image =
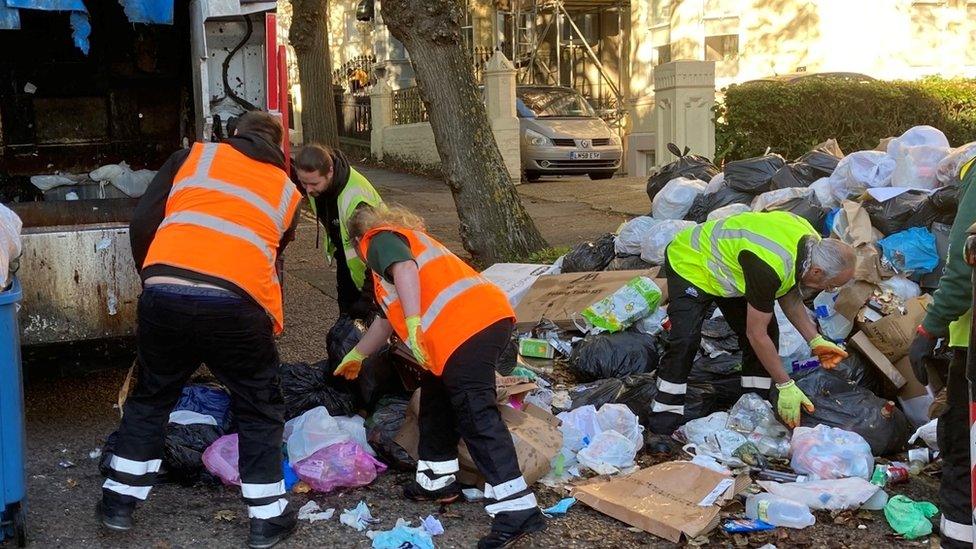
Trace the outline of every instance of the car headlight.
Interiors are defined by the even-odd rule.
[[[534,146],[548,146],[552,144],[551,140],[547,137],[537,132],[530,129],[526,129],[525,136],[529,143]]]
[[[611,134],[610,137],[610,143],[614,145],[621,145],[621,139],[619,135],[615,134]]]

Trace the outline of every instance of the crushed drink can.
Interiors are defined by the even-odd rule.
[[[889,484],[900,484],[909,482],[910,478],[910,474],[909,469],[903,466],[894,464],[887,466],[886,475]]]

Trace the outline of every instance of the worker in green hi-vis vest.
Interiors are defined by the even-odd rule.
[[[945,412],[938,418],[937,437],[940,454],[943,460],[940,494],[942,515],[940,521],[942,548],[973,547],[970,468],[970,428],[968,402],[969,398],[966,372],[972,311],[972,268],[966,263],[964,252],[968,229],[976,220],[976,193],[973,189],[976,182],[976,159],[971,159],[961,167],[959,175],[959,205],[951,230],[945,268],[924,319],[910,348],[909,356],[915,375],[922,384],[928,384],[928,363],[933,358],[938,341],[943,340],[952,352],[946,385],[947,399]]]
[[[308,144],[301,149],[296,158],[296,171],[300,183],[307,193],[311,208],[317,219],[326,230],[321,240],[328,264],[336,264],[338,302],[340,313],[356,319],[368,319],[372,310],[372,301],[368,296],[364,298],[363,289],[366,282],[366,265],[358,256],[349,236],[348,223],[357,209],[364,206],[375,207],[382,205],[381,197],[366,178],[351,166],[342,153],[320,144]]]

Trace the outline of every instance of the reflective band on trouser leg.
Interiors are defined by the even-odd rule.
[[[288,503],[287,499],[281,498],[268,504],[257,506],[249,506],[249,517],[259,519],[270,519],[282,515]]]
[[[281,496],[285,494],[285,485],[283,480],[277,482],[260,484],[246,483],[242,483],[242,496],[246,499],[261,499],[276,496]]]
[[[958,541],[972,543],[973,539],[973,532],[971,524],[963,524],[946,519],[944,514],[942,515],[940,523],[940,530],[943,535]]]
[[[103,488],[121,495],[130,496],[144,501],[148,496],[153,486],[132,486],[107,478],[103,484]]]
[[[524,478],[520,476],[516,478],[494,486],[486,483],[484,490],[486,499],[495,501],[485,506],[486,511],[493,517],[499,513],[521,511],[539,507],[535,495],[530,491]]]
[[[659,413],[674,413],[680,415],[684,415],[684,405],[671,405],[662,403],[655,400],[652,406],[652,412]]]
[[[456,481],[455,473],[459,471],[459,464],[457,459],[452,460],[438,462],[419,460],[417,468],[416,480],[419,485],[426,490],[432,492],[442,489]]]
[[[493,517],[499,513],[521,511],[537,508],[538,504],[534,492],[517,498],[500,501],[486,506],[485,507],[486,512]]]
[[[760,389],[770,389],[772,385],[772,381],[770,377],[748,376],[741,376],[741,388]]]
[[[503,500],[527,489],[527,485],[524,477],[520,476],[515,479],[506,482],[496,486],[491,485],[486,483],[484,492],[486,498],[498,500]]]
[[[657,380],[657,387],[658,391],[674,395],[684,395],[687,391],[687,383],[676,383],[670,382],[659,377]]]
[[[161,465],[161,459],[156,459],[144,461],[131,460],[113,454],[109,462],[109,466],[112,470],[131,475],[138,476],[144,475],[148,473],[157,473]]]

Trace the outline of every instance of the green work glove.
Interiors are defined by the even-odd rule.
[[[416,315],[412,315],[405,318],[408,332],[408,345],[418,363],[422,366],[427,367],[429,360],[429,354],[426,350],[423,331],[421,327],[421,321],[420,317]]]
[[[789,428],[796,428],[800,423],[800,409],[801,403],[809,414],[815,411],[814,405],[796,384],[794,380],[782,384],[776,384],[778,390],[777,409],[779,415]]]
[[[368,357],[354,348],[346,354],[332,375],[343,377],[348,380],[355,380],[358,376],[362,367],[362,362]]]
[[[822,366],[827,369],[831,369],[837,366],[848,355],[844,349],[838,345],[828,340],[823,335],[819,335],[809,342],[809,346],[813,354],[817,356]]]

